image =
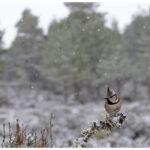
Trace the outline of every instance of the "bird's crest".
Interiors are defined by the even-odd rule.
[[[108,87],[107,90],[106,98],[110,98],[112,96],[116,94],[116,93],[112,88]]]

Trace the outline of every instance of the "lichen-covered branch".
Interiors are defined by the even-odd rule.
[[[109,116],[106,116],[106,117],[104,121],[100,121],[99,123],[93,122],[92,121],[90,129],[85,130],[82,132],[80,137],[76,139],[75,140],[73,144],[73,147],[86,147],[89,140],[92,136],[96,134],[97,136],[98,134],[99,138],[103,138],[109,136],[114,129],[121,128],[124,121],[126,117],[127,116],[125,116],[121,113],[117,113],[117,114]]]

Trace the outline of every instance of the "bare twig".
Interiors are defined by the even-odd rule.
[[[53,145],[53,135],[52,131],[53,125],[52,121],[53,121],[54,116],[51,112],[50,119],[50,146],[52,149]]]
[[[3,124],[3,134],[2,147],[6,146],[5,145],[5,141],[6,135],[5,128],[5,124]]]

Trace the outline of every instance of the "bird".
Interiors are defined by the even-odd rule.
[[[106,99],[105,104],[104,106],[106,111],[109,115],[113,115],[117,114],[120,110],[122,105],[122,101],[119,97],[118,99],[118,96],[114,90],[112,88],[108,87],[107,89],[107,93],[105,99]]]

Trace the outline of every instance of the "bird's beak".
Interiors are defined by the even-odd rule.
[[[109,98],[103,98],[107,100]]]

